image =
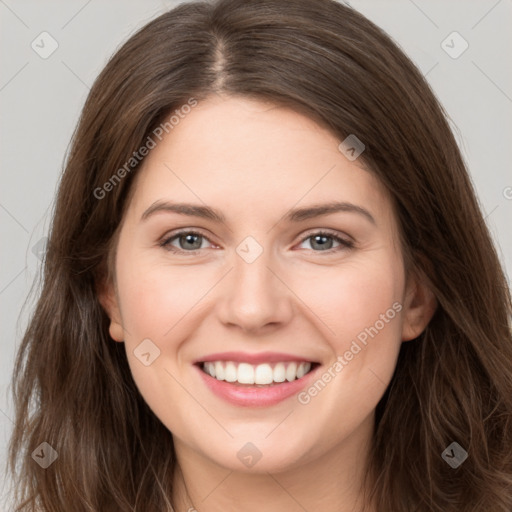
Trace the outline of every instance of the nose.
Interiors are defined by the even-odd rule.
[[[270,329],[281,327],[291,320],[293,313],[293,294],[271,260],[271,256],[265,251],[254,261],[248,262],[237,254],[234,255],[234,267],[225,280],[222,289],[217,310],[220,319],[225,326],[236,326],[244,332],[255,334],[266,332]]]

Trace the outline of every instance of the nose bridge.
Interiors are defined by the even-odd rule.
[[[270,256],[266,252],[252,261],[247,261],[238,255],[235,258],[233,273],[233,278],[234,292],[240,297],[247,296],[248,300],[261,294],[274,296],[274,290],[272,290],[276,283],[271,282],[273,277],[272,273],[269,269],[272,265]]]
[[[252,237],[247,237],[237,247],[233,259],[233,269],[230,273],[229,282],[225,290],[226,294],[222,300],[221,315],[223,322],[238,325],[245,330],[255,330],[268,324],[276,324],[288,321],[292,312],[289,289],[273,274],[276,272],[271,249],[267,250]]]

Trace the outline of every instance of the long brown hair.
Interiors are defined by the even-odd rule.
[[[143,401],[131,376],[123,344],[113,342],[108,333],[108,319],[98,300],[98,287],[108,276],[108,263],[115,234],[121,220],[138,163],[119,172],[171,112],[195,98],[198,102],[215,92],[266,100],[298,110],[328,127],[341,140],[353,133],[366,145],[361,158],[389,190],[396,208],[404,254],[412,269],[427,279],[438,301],[438,309],[425,331],[415,340],[402,345],[395,374],[376,411],[376,429],[368,474],[368,494],[383,511],[399,512],[510,512],[512,508],[512,382],[511,295],[460,153],[443,111],[423,76],[383,31],[351,8],[331,0],[224,0],[185,3],[151,21],[123,45],[96,79],[82,112],[59,188],[45,262],[41,294],[18,353],[12,383],[16,409],[15,426],[9,448],[9,467],[16,485],[17,511],[163,511],[172,503],[172,476],[176,463],[172,436]],[[59,454],[57,460],[45,470],[30,456],[45,441]],[[440,454],[455,441],[469,456],[458,468],[452,468]]]

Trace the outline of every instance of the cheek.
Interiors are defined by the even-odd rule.
[[[403,275],[399,260],[391,255],[385,258],[381,255],[379,262],[361,261],[343,266],[335,271],[305,283],[300,292],[305,303],[314,305],[314,312],[330,329],[322,328],[331,353],[331,363],[325,366],[317,380],[297,398],[309,415],[319,420],[312,429],[319,429],[317,434],[332,439],[347,434],[371,414],[383,394],[393,375],[401,343],[401,320]]]
[[[313,277],[297,282],[295,291],[322,322],[316,321],[328,342],[333,362],[339,356],[346,356],[347,364],[346,373],[363,374],[369,366],[382,373],[383,380],[391,376],[401,342],[401,304],[404,279],[400,259],[393,254],[387,255],[380,253],[378,262],[376,257],[357,260],[335,268],[323,268]]]
[[[182,377],[176,373],[176,366],[172,361],[180,355],[179,346],[187,337],[190,331],[188,320],[191,310],[201,297],[212,285],[207,278],[204,283],[204,277],[190,267],[163,265],[145,258],[141,255],[119,251],[116,273],[121,304],[122,319],[125,332],[125,348],[133,379],[145,401],[155,414],[165,425],[174,424],[169,418],[173,418],[176,410],[180,410],[180,422],[187,421],[191,424],[198,419],[187,418],[190,405],[180,384]],[[149,358],[144,359],[142,354],[149,353]]]
[[[146,337],[157,340],[166,338],[170,331],[178,327],[180,322],[190,311],[212,284],[212,275],[209,280],[198,268],[194,270],[190,267],[163,265],[159,263],[150,263],[140,260],[138,265],[135,258],[131,261],[119,262],[118,270],[119,293],[122,299],[123,322],[128,333],[138,337]]]

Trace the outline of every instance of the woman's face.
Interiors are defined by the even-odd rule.
[[[115,340],[124,342],[133,377],[146,402],[173,435],[177,448],[224,467],[242,471],[277,471],[298,466],[333,451],[363,443],[372,435],[373,413],[392,376],[401,342],[418,336],[428,320],[420,287],[406,280],[391,201],[380,182],[356,160],[349,159],[338,147],[341,141],[303,115],[289,109],[247,99],[214,96],[192,108],[149,153],[137,175],[132,196],[119,235],[115,266],[115,284],[101,297],[111,319],[110,333]],[[322,212],[322,205],[339,205],[330,212]]]

